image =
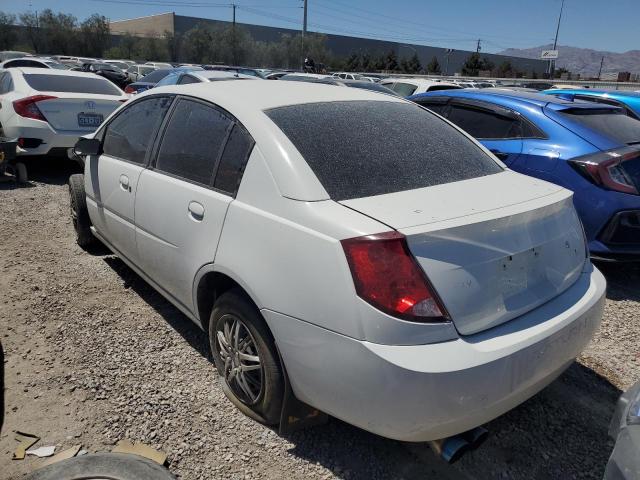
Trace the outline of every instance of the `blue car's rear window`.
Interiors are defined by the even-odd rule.
[[[335,101],[286,106],[271,109],[264,112],[287,136],[305,159],[333,200],[346,200],[426,187],[474,178],[501,172],[502,168],[474,142],[438,116],[413,103],[378,101]]]
[[[560,111],[560,114],[588,128],[625,144],[632,144],[640,142],[640,121],[626,115],[623,110],[605,109],[581,109],[577,108]]]

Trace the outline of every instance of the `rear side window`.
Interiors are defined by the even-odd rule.
[[[449,120],[457,125],[475,138],[484,139],[500,139],[517,138],[521,137],[521,133],[520,124],[518,120],[505,117],[484,110],[459,106],[452,106],[448,118]]]
[[[190,181],[209,186],[211,185],[215,166],[232,125],[232,121],[218,109],[196,102],[188,100],[180,100],[172,115],[163,137],[156,163],[156,168],[161,171]]]
[[[178,82],[178,84],[187,84],[198,83],[201,81],[200,80],[190,75],[183,75]]]
[[[560,114],[583,126],[626,144],[640,143],[640,121],[634,118],[627,116],[623,110],[576,109],[561,110]]]
[[[171,102],[171,97],[152,97],[135,103],[122,111],[107,125],[103,143],[103,153],[110,156],[139,164],[144,164],[147,151],[153,142],[154,134],[162,121]]]
[[[140,81],[145,82],[156,83],[171,73],[172,73],[172,70],[155,70],[142,78]]]
[[[215,180],[214,187],[232,194],[233,196],[237,192],[243,172],[254,144],[253,140],[249,133],[240,125],[236,123],[230,135],[218,167]]]
[[[0,76],[0,94],[4,94],[9,92],[13,90],[13,83],[10,72],[7,72]]]
[[[97,94],[118,96],[122,95],[122,91],[109,81],[93,75],[82,76],[62,75],[32,74],[25,74],[24,78],[28,85],[32,88],[39,91],[56,92]]]
[[[417,88],[417,86],[405,83],[397,82],[393,85],[392,90],[394,91],[399,95],[404,97],[409,96],[413,94]]]
[[[401,102],[369,101],[343,101],[294,105],[270,109],[265,112],[290,140],[305,159],[333,200],[343,200],[384,194],[464,180],[501,172],[502,168],[475,143],[446,122],[416,104]]]
[[[431,101],[417,100],[416,103],[434,112],[444,116],[448,106],[446,101]]]

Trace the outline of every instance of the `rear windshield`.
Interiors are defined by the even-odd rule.
[[[626,115],[624,111],[620,110],[602,109],[570,109],[559,112],[564,116],[575,122],[595,131],[626,144],[640,143],[640,121]]]
[[[443,120],[420,106],[410,103],[375,101],[339,101],[296,105],[274,108],[264,112],[287,136],[305,159],[333,200],[344,200],[398,192],[474,178],[501,172],[502,168],[476,144]]]
[[[91,76],[83,77],[67,75],[26,74],[25,73],[24,78],[28,85],[32,88],[39,91],[56,92],[98,94],[119,96],[123,94],[116,86],[107,80],[97,77]]]
[[[141,82],[157,83],[158,82],[169,74],[174,71],[171,69],[164,70],[157,70],[150,73],[139,80]]]

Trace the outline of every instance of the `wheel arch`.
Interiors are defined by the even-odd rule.
[[[227,269],[218,265],[211,264],[202,267],[196,276],[194,283],[194,297],[193,301],[196,308],[196,312],[202,329],[207,331],[209,318],[215,302],[221,295],[233,288],[239,288],[255,306],[260,311],[261,304],[256,297],[254,292],[249,288],[247,284]]]

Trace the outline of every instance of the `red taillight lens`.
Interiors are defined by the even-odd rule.
[[[625,168],[625,163],[631,161],[636,162],[640,162],[640,151],[635,147],[625,147],[623,148],[587,155],[569,160],[569,162],[579,173],[592,182],[610,190],[637,195],[640,194],[637,186],[640,181],[637,177],[633,178],[631,173]]]
[[[134,93],[137,91],[132,87],[129,85],[127,85],[124,90],[124,92],[129,94]]]
[[[36,104],[41,101],[56,99],[57,97],[45,95],[37,95],[18,100],[13,102],[14,109],[17,114],[23,117],[44,121],[46,121],[46,119],[38,108]]]
[[[397,232],[387,232],[379,234],[353,238],[341,241],[352,275],[357,294],[363,299],[375,307],[390,315],[409,320],[426,322],[443,321],[447,319],[446,311],[422,270],[410,253],[404,236]]]

